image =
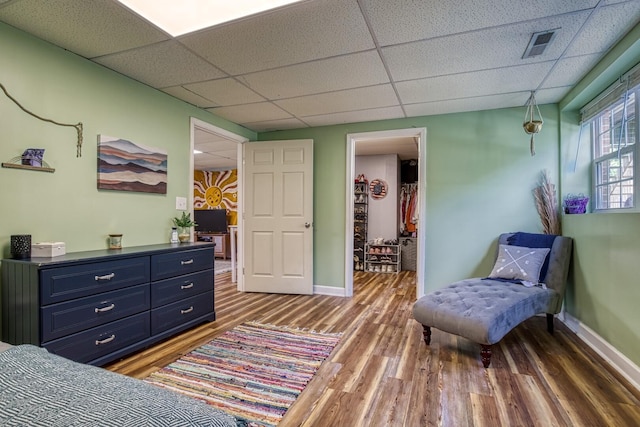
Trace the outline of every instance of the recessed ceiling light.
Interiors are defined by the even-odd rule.
[[[262,12],[298,2],[303,0],[184,0],[178,1],[162,0],[117,0],[122,4],[165,31],[175,37],[188,33]]]

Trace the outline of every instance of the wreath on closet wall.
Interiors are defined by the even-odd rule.
[[[373,199],[381,199],[386,197],[387,191],[387,186],[386,182],[380,179],[373,179],[370,184],[370,194]]]

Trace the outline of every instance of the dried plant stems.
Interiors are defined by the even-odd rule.
[[[537,187],[533,191],[537,211],[541,219],[543,229],[545,234],[561,235],[561,225],[557,199],[555,185],[551,183],[548,172],[546,169],[541,172],[541,177]]]

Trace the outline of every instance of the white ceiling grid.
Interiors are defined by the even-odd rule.
[[[523,106],[533,89],[540,104],[558,102],[640,19],[640,0],[312,0],[174,38],[113,0],[0,0],[0,20],[59,46],[257,132],[517,106]],[[558,29],[556,38],[542,56],[521,59],[533,32]]]

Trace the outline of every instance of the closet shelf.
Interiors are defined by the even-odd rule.
[[[354,186],[354,234],[353,271],[364,271],[365,267],[365,255],[364,251],[367,238],[368,193],[368,186],[366,182],[356,182]]]
[[[382,273],[397,273],[401,271],[401,256],[401,249],[399,244],[377,244],[367,243],[365,246],[365,270],[369,272]]]

